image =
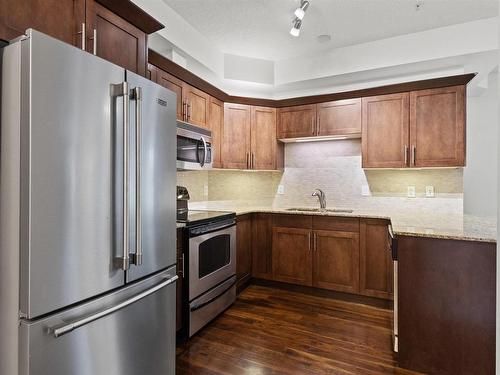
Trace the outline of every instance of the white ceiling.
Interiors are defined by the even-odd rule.
[[[296,39],[289,34],[294,10],[300,0],[162,0],[171,8],[212,42],[216,48],[225,53],[271,60],[279,60],[316,53],[338,47],[357,44],[489,17],[498,16],[498,0],[421,0],[422,8],[418,11],[414,10],[417,0],[310,0],[311,4],[304,19],[300,37]],[[332,34],[332,41],[322,44],[315,39],[320,34]]]

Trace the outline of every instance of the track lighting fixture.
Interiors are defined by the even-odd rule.
[[[309,1],[305,0],[301,0],[300,7],[297,8],[294,12],[295,17],[292,22],[293,26],[291,30],[290,29],[290,34],[295,37],[298,37],[300,34],[300,30],[305,13],[310,4]]]

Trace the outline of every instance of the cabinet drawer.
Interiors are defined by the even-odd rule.
[[[279,214],[273,216],[273,227],[298,228],[304,228],[308,229],[312,228],[312,218],[311,216],[292,214],[286,215],[288,214]]]
[[[322,230],[328,230],[348,232],[359,232],[359,218],[337,217],[330,217],[314,216],[312,221],[313,229]]]

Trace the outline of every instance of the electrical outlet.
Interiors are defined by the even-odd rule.
[[[371,193],[369,185],[362,185],[361,194],[363,196],[371,196]]]
[[[285,191],[285,189],[284,185],[278,185],[277,194],[284,195]]]
[[[426,197],[434,197],[435,195],[434,186],[426,186],[425,189],[425,193]]]
[[[416,196],[416,190],[415,186],[408,186],[407,189],[407,196],[411,198],[415,198]]]

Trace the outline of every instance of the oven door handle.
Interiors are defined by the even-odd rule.
[[[231,288],[236,284],[236,279],[234,276],[234,279],[229,286],[222,291],[220,293],[206,301],[203,302],[190,308],[190,311],[193,312],[202,308],[210,304],[216,300],[224,294]]]

